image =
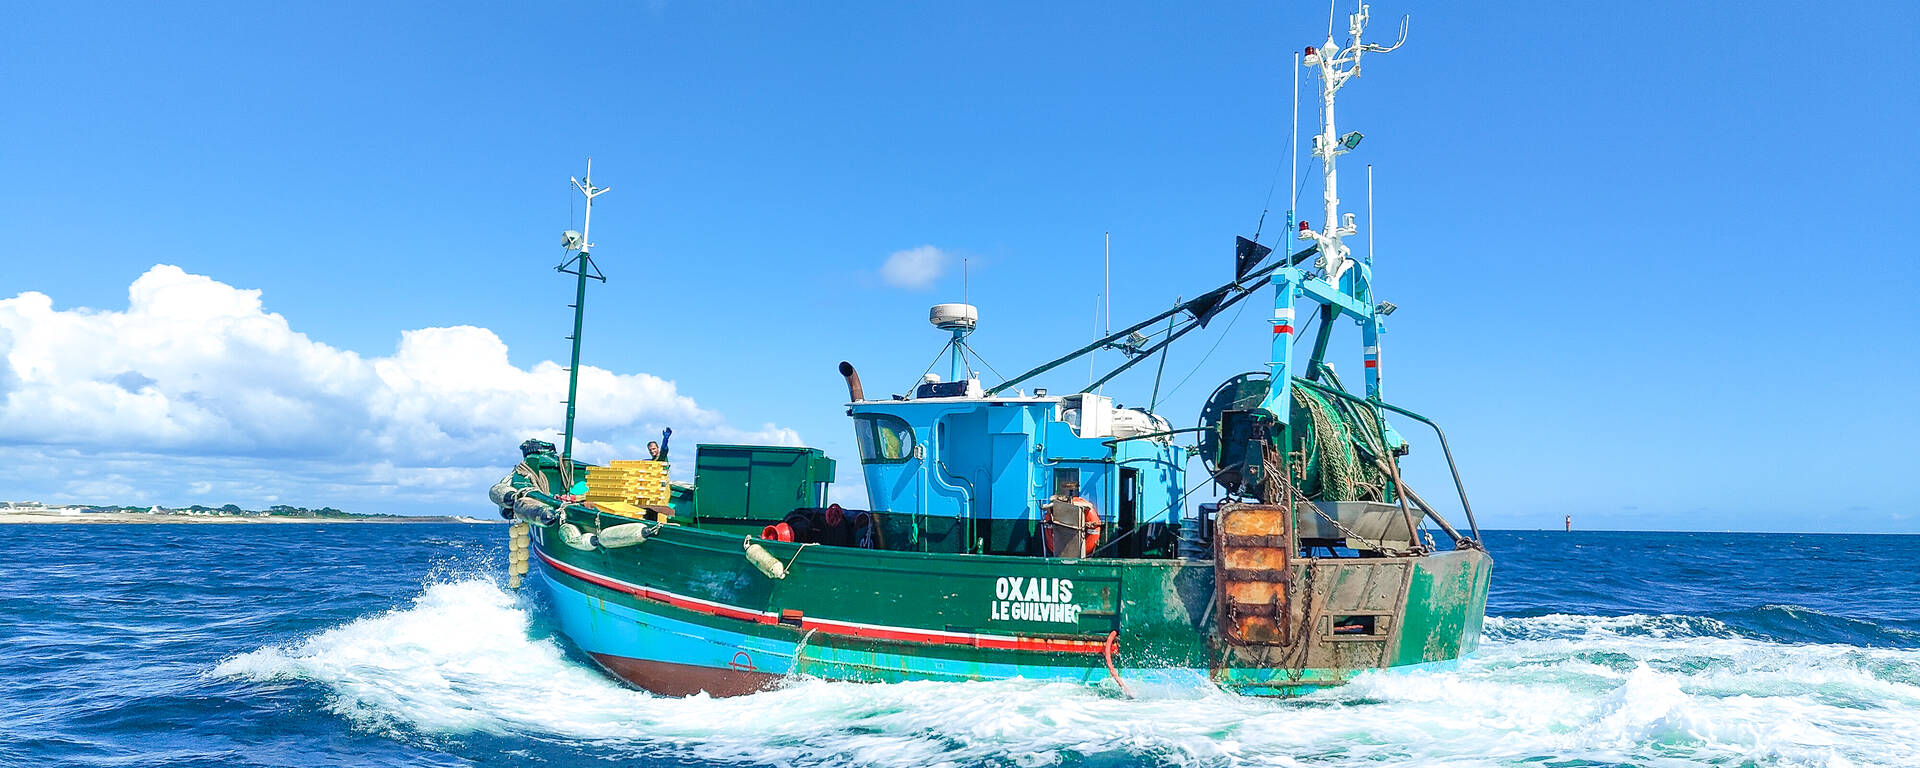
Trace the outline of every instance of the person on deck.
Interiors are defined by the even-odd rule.
[[[647,447],[652,461],[664,462],[668,461],[668,445],[672,432],[670,427],[663,430],[661,441],[655,442],[649,442]]]

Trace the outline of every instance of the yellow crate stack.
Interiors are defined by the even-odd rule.
[[[610,461],[607,467],[587,467],[586,478],[588,491],[584,498],[588,501],[619,502],[643,506],[668,504],[670,496],[666,463],[651,461]]]

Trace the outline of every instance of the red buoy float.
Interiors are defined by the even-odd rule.
[[[794,533],[791,527],[784,521],[776,524],[765,526],[762,531],[761,538],[768,540],[787,542],[794,542]]]

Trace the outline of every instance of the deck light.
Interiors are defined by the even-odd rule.
[[[580,232],[572,230],[567,230],[563,232],[563,248],[568,251],[579,251],[581,247],[583,237]]]
[[[1383,317],[1390,315],[1397,310],[1397,306],[1391,302],[1383,301],[1377,304],[1375,310],[1376,314]]]
[[[1364,137],[1362,133],[1357,131],[1353,131],[1342,136],[1340,140],[1343,147],[1349,150],[1356,148],[1361,142]]]

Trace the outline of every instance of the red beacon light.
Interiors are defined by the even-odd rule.
[[[1305,220],[1300,220],[1298,227],[1299,231],[1304,232],[1310,231],[1311,227],[1309,222]]]
[[[1311,46],[1307,46],[1304,50],[1304,56],[1309,57],[1315,56],[1317,52],[1315,48]]]

